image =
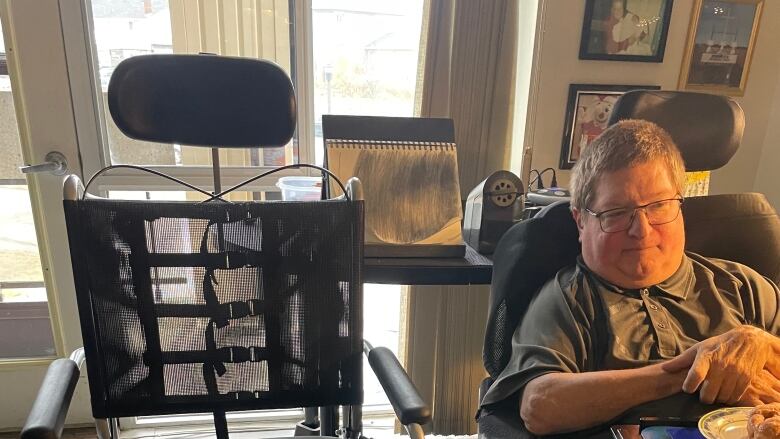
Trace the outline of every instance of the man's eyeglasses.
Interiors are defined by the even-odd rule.
[[[600,226],[603,232],[610,233],[622,232],[629,229],[639,209],[644,210],[647,219],[650,225],[659,225],[669,223],[675,220],[678,216],[680,212],[683,199],[678,197],[658,201],[635,207],[618,208],[606,210],[601,212],[594,212],[586,208],[585,211],[599,220]]]

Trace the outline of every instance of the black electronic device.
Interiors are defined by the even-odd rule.
[[[543,188],[528,192],[527,197],[527,201],[529,205],[540,206],[545,206],[561,200],[570,200],[570,193],[567,189],[559,187],[551,187],[549,188]]]
[[[639,426],[640,431],[648,427],[657,426],[680,427],[698,427],[699,417],[640,417]]]
[[[510,171],[496,171],[478,185],[470,192],[466,201],[463,229],[463,237],[465,242],[480,253],[485,254],[491,254],[502,236],[513,224],[521,219],[524,206],[523,184],[519,177]]]

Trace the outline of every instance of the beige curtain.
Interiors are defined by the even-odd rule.
[[[426,117],[449,117],[454,120],[458,150],[461,191],[463,200],[474,186],[494,171],[507,168],[508,164],[512,131],[516,64],[518,8],[516,0],[429,0],[426,6],[427,24],[422,77],[419,115]]]
[[[417,100],[419,115],[430,117],[449,117],[454,119],[462,200],[470,190],[494,171],[508,168],[512,133],[516,61],[518,10],[517,0],[426,0],[421,55]],[[447,286],[425,287],[409,287],[407,298],[405,364],[412,378],[433,410],[433,424],[427,429],[436,434],[472,434],[476,432],[474,417],[478,403],[478,385],[486,375],[482,364],[481,353],[488,306],[489,286]]]
[[[290,10],[288,0],[169,0],[171,20],[171,36],[174,53],[196,53],[205,52],[231,56],[251,57],[274,61],[289,74],[291,70],[290,25]],[[220,161],[223,166],[249,166],[253,164],[264,166],[278,166],[293,162],[293,148],[291,143],[282,149],[272,148],[253,152],[248,149],[223,149],[219,151]],[[183,146],[180,159],[184,165],[209,165],[211,161],[211,151],[205,148]],[[249,199],[249,193],[238,192],[228,195],[231,200]],[[252,158],[252,153],[257,154],[256,159]]]

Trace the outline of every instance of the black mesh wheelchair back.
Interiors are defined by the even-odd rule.
[[[99,418],[141,415],[335,405],[362,404],[362,284],[363,204],[359,201],[210,203],[130,201],[89,199],[64,202],[94,417]]]

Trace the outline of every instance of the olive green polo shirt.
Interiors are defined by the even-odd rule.
[[[634,368],[673,358],[698,342],[745,324],[756,326],[776,335],[780,335],[780,293],[774,284],[753,270],[741,264],[718,259],[706,258],[687,251],[679,269],[666,281],[648,288],[625,290],[610,284],[591,272],[579,258],[575,266],[562,269],[555,277],[546,283],[532,301],[512,340],[512,353],[509,363],[486,394],[482,406],[498,402],[521,392],[530,380],[550,372],[580,372]]]

